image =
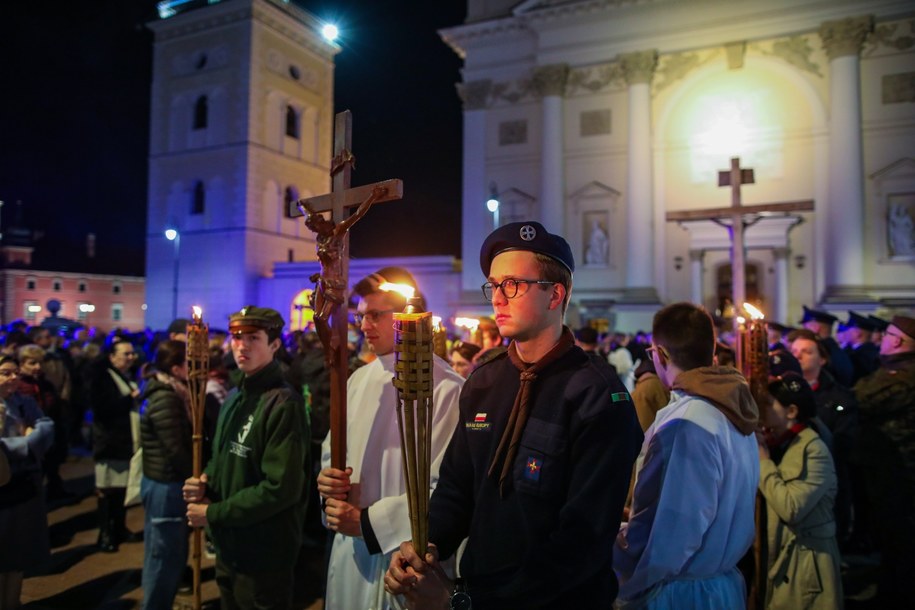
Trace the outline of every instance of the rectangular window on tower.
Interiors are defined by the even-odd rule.
[[[193,215],[202,215],[205,211],[205,201],[206,195],[204,183],[201,181],[197,181],[194,186],[190,213]]]
[[[112,321],[118,322],[122,320],[123,316],[123,304],[119,303],[113,303],[111,311],[111,317]]]

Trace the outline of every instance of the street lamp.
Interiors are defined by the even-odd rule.
[[[172,313],[171,320],[177,319],[178,284],[179,277],[180,235],[179,231],[173,228],[167,228],[164,233],[166,238],[174,243],[174,259],[173,282],[173,294]]]
[[[490,197],[486,202],[486,207],[493,215],[493,231],[499,228],[499,211],[500,203],[498,197],[497,187],[495,182],[490,182]]]

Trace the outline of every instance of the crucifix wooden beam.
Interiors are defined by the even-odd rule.
[[[732,300],[735,310],[739,311],[746,299],[745,272],[745,255],[744,234],[746,228],[756,222],[765,214],[810,211],[814,209],[814,200],[805,200],[744,206],[741,200],[741,185],[755,183],[753,169],[740,168],[740,159],[735,157],[731,159],[731,166],[729,170],[719,171],[718,186],[731,186],[731,206],[699,210],[691,210],[666,213],[667,222],[678,222],[702,220],[710,220],[726,227],[729,231],[731,242],[732,284]]]
[[[349,228],[362,217],[374,203],[402,199],[403,185],[401,180],[393,179],[354,188],[350,185],[355,159],[351,151],[352,129],[352,115],[348,110],[337,114],[335,118],[334,153],[330,172],[333,180],[332,193],[290,202],[289,217],[306,216],[305,225],[316,233],[317,254],[321,264],[321,272],[312,276],[311,281],[317,282],[312,302],[315,312],[315,325],[325,350],[325,362],[330,371],[331,393],[330,428],[331,439],[331,466],[343,470],[346,466],[346,387],[348,375],[347,343],[348,317],[347,305],[348,299]],[[331,211],[331,220],[324,219],[323,213]]]

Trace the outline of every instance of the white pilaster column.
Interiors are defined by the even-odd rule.
[[[775,296],[773,304],[774,310],[766,313],[769,318],[783,324],[788,323],[789,309],[789,256],[790,252],[788,248],[775,248],[773,252],[775,263],[774,267],[775,271]]]
[[[465,83],[458,87],[464,103],[463,122],[463,195],[462,218],[462,256],[464,261],[477,261],[483,241],[492,229],[492,215],[487,209],[485,203],[489,196],[486,169],[486,125],[487,113],[486,109],[492,84],[490,79]],[[478,266],[474,264],[465,264],[462,269],[462,289],[466,291],[478,290],[482,276]]]
[[[538,67],[534,72],[532,81],[536,91],[541,96],[542,112],[540,215],[542,224],[550,231],[565,236],[564,158],[563,109],[562,101],[569,69],[565,63]]]
[[[628,161],[627,184],[627,248],[626,267],[627,289],[654,287],[654,240],[651,139],[651,100],[650,83],[659,58],[656,50],[621,55],[620,60],[624,77],[628,86]]]
[[[825,258],[825,281],[827,291],[839,286],[860,287],[863,283],[863,247],[864,201],[861,121],[860,78],[860,50],[867,35],[873,28],[873,16],[865,16],[825,22],[821,25],[819,33],[830,60],[830,136],[828,200],[818,216],[827,222],[825,251],[819,254]]]
[[[690,274],[691,284],[690,299],[694,304],[703,305],[703,276],[704,250],[689,250],[690,264]]]

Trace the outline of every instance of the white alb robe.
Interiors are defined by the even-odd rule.
[[[347,384],[347,466],[352,467],[350,502],[364,510],[368,507],[369,521],[383,553],[371,555],[362,537],[353,537],[336,534],[331,552],[324,609],[349,610],[353,609],[378,610],[401,607],[396,600],[384,591],[383,578],[393,553],[403,541],[411,539],[409,515],[403,475],[402,456],[396,410],[397,394],[393,384],[395,356],[392,352],[353,372]],[[457,423],[459,414],[458,401],[463,381],[444,360],[435,356],[433,375],[433,401],[431,489],[437,484],[440,463]],[[330,433],[322,446],[322,467],[330,466]]]

